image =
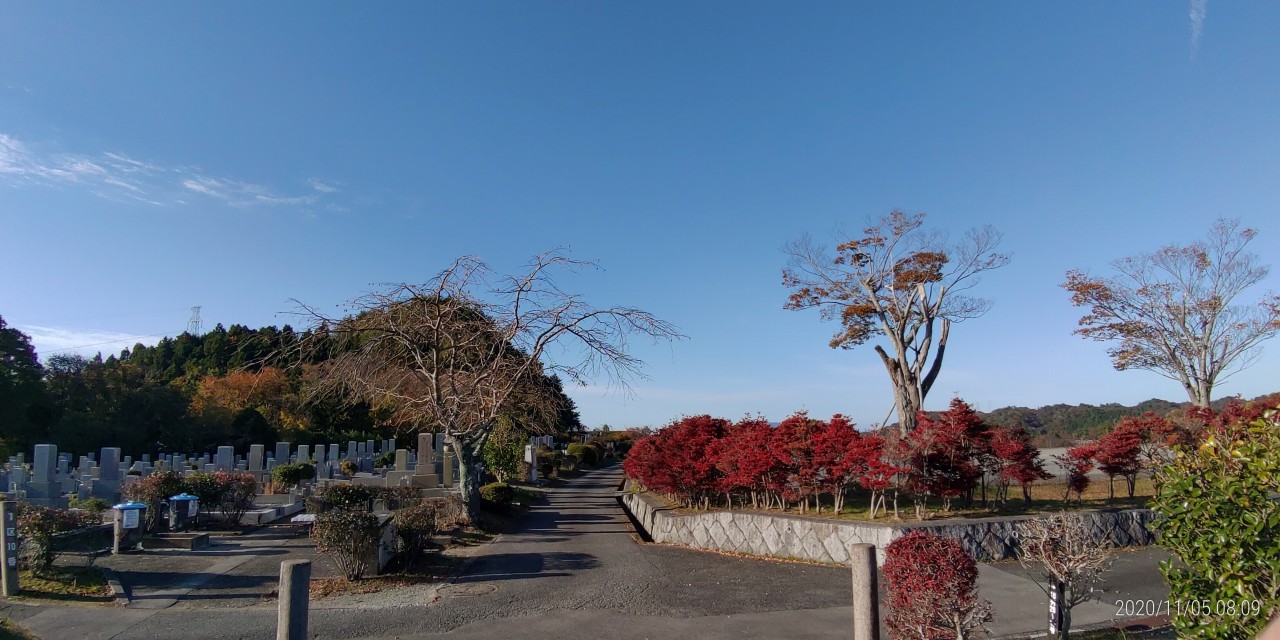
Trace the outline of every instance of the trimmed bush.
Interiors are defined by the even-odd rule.
[[[312,534],[318,552],[332,556],[335,563],[344,574],[347,580],[359,580],[369,568],[369,561],[375,553],[380,531],[378,518],[366,512],[339,510],[331,510],[318,515],[312,529]]]
[[[437,530],[438,503],[421,500],[415,504],[397,510],[393,516],[402,562],[409,567],[417,565],[425,556],[431,541],[431,537]]]
[[[374,464],[375,467],[384,468],[389,468],[394,466],[395,462],[395,451],[387,451],[375,457]]]
[[[188,490],[188,484],[175,471],[157,471],[146,477],[125,487],[122,493],[127,499],[146,504],[147,508],[144,514],[143,522],[144,532],[153,532],[157,527],[162,506],[166,503],[170,496],[180,494]]]
[[[436,524],[438,532],[456,528],[464,528],[471,525],[467,507],[459,495],[455,494],[445,498],[435,499],[430,502],[436,507]]]
[[[335,484],[328,487],[324,492],[320,494],[314,502],[315,512],[324,513],[333,510],[355,510],[368,511],[370,502],[373,498],[373,492],[369,487],[351,484]]]
[[[252,473],[244,472],[230,472],[220,471],[213,474],[214,481],[225,488],[219,507],[220,513],[226,525],[233,527],[239,526],[242,518],[253,507],[257,492],[256,481]]]
[[[974,636],[991,617],[989,602],[978,601],[976,583],[978,573],[976,561],[954,540],[922,532],[913,532],[889,544],[886,548],[886,560],[881,570],[888,592],[888,613],[886,624],[892,638],[917,638],[923,640],[961,639]]]
[[[583,465],[594,467],[599,463],[600,456],[597,450],[590,445],[578,443],[568,445],[566,452],[567,454],[576,458]]]
[[[193,472],[186,477],[187,492],[198,497],[200,508],[208,514],[212,514],[214,510],[220,506],[223,498],[229,488],[224,484],[217,481],[212,474],[203,472]]]
[[[388,510],[399,510],[417,505],[422,502],[423,498],[421,488],[406,486],[399,486],[395,487],[374,487],[371,492],[373,499],[382,501]]]
[[[355,461],[348,459],[344,459],[339,462],[338,468],[340,472],[350,477],[355,475],[359,470],[357,463]]]
[[[303,462],[279,465],[273,468],[271,472],[272,479],[277,483],[284,486],[292,487],[296,487],[304,482],[315,478],[315,465]]]
[[[539,472],[539,477],[544,478],[551,478],[553,474],[559,467],[559,463],[556,455],[550,452],[539,451],[536,458]]]
[[[479,492],[482,499],[488,502],[505,507],[509,506],[513,503],[515,496],[515,489],[504,483],[496,482],[480,487]]]
[[[20,541],[19,558],[23,565],[37,574],[45,573],[52,565],[57,555],[54,546],[54,538],[56,534],[81,528],[94,523],[87,519],[85,514],[68,510],[35,506],[24,502],[19,502],[17,515],[18,532]]]

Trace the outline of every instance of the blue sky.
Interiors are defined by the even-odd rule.
[[[205,325],[289,323],[290,298],[331,306],[383,281],[423,281],[458,255],[475,254],[506,271],[537,252],[562,245],[604,267],[569,282],[597,303],[638,305],[676,324],[691,339],[671,345],[636,345],[649,373],[630,397],[596,388],[570,389],[589,425],[661,424],[683,413],[847,413],[863,424],[882,420],[891,406],[886,376],[871,349],[833,351],[825,345],[834,328],[812,313],[784,312],[780,247],[801,234],[856,228],[896,207],[930,213],[930,224],[954,232],[989,223],[1002,230],[1013,264],[988,276],[976,292],[994,301],[991,313],[955,327],[943,374],[927,405],[939,409],[956,393],[980,407],[1184,398],[1179,386],[1152,373],[1112,371],[1103,346],[1070,335],[1080,315],[1059,285],[1073,266],[1103,272],[1111,259],[1201,237],[1216,216],[1239,218],[1262,233],[1253,248],[1274,265],[1280,201],[1280,4],[1192,2],[930,3],[661,3],[511,2],[441,3],[28,3],[8,5],[0,29],[0,316],[33,335],[41,352],[183,330],[192,305],[202,305]],[[1254,367],[1220,386],[1217,396],[1277,391],[1280,344],[1272,344]]]

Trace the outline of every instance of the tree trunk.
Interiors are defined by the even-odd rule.
[[[461,498],[466,507],[468,515],[473,524],[477,523],[480,516],[479,508],[480,504],[479,488],[483,469],[482,454],[485,437],[465,439],[446,433],[445,438],[446,445],[452,449],[459,462],[459,475],[458,482]]]

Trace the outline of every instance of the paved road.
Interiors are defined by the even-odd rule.
[[[390,593],[312,603],[311,632],[316,638],[447,638],[456,640],[513,637],[600,638],[631,640],[692,637],[729,640],[760,638],[829,639],[848,638],[851,620],[849,572],[844,568],[731,557],[660,545],[634,543],[632,528],[613,495],[622,472],[615,467],[591,473],[551,492],[521,520],[518,529],[481,548],[451,584],[414,587]],[[236,578],[237,573],[259,574],[278,565],[288,541],[256,548],[247,540],[238,554],[202,559],[206,568],[194,570],[190,582],[158,587],[130,609],[10,608],[5,613],[32,629],[43,639],[77,638],[153,639],[158,637],[209,638],[274,638],[275,608],[255,600],[260,578]],[[979,584],[983,597],[992,600],[998,617],[992,629],[1000,634],[1035,631],[1044,617],[1043,595],[1015,564],[983,565]],[[1164,585],[1152,568],[1158,550],[1132,552],[1114,593],[1156,597]],[[1099,604],[1077,609],[1077,625],[1110,621],[1114,608]],[[226,575],[216,575],[209,562],[236,564]]]
[[[599,638],[602,633],[620,640],[698,636],[709,638],[839,638],[849,628],[849,575],[847,569],[722,556],[661,545],[639,545],[632,541],[633,530],[613,495],[622,475],[617,467],[593,472],[549,493],[544,504],[536,505],[513,533],[503,535],[481,551],[450,585],[410,593],[417,598],[371,596],[352,606],[313,603],[311,633],[318,638],[493,638],[545,631],[561,638]],[[275,608],[234,597],[221,601],[238,605],[231,610],[185,599],[193,595],[214,596],[218,577],[192,578],[198,588],[183,595],[156,589],[155,607],[172,595],[180,598],[176,605],[161,609],[96,609],[91,616],[60,608],[42,611],[10,610],[10,614],[44,639],[79,638],[152,639],[158,637],[213,638],[274,638]],[[254,562],[278,559],[269,553],[252,556]],[[233,555],[219,562],[238,562]],[[208,568],[192,576],[212,573]]]

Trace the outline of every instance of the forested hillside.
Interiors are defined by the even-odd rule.
[[[982,414],[987,423],[1005,426],[1022,425],[1040,441],[1041,446],[1056,446],[1069,440],[1093,438],[1105,433],[1125,416],[1138,416],[1148,412],[1153,412],[1161,416],[1175,415],[1192,406],[1187,402],[1172,402],[1155,398],[1130,406],[1113,403],[1099,405],[1081,404],[1077,405],[1059,404],[1049,405],[1034,409],[1023,407],[1006,407]],[[1222,398],[1210,403],[1215,410],[1220,411],[1232,398]]]
[[[199,451],[225,443],[240,447],[279,440],[309,444],[393,437],[396,431],[386,423],[386,411],[331,395],[315,398],[309,393],[316,379],[316,369],[332,351],[324,348],[297,349],[310,334],[287,326],[252,328],[237,324],[225,329],[221,324],[203,335],[184,333],[149,346],[139,344],[116,355],[89,357],[60,354],[40,359],[23,333],[6,326],[0,317],[0,437],[7,452],[27,451],[38,442],[56,443],[60,449],[84,454],[104,446],[121,446],[126,453],[165,451]],[[582,429],[577,412],[558,378],[551,377],[547,386],[564,407],[553,424],[529,424],[530,428],[574,431]],[[529,419],[513,406],[513,417]]]

